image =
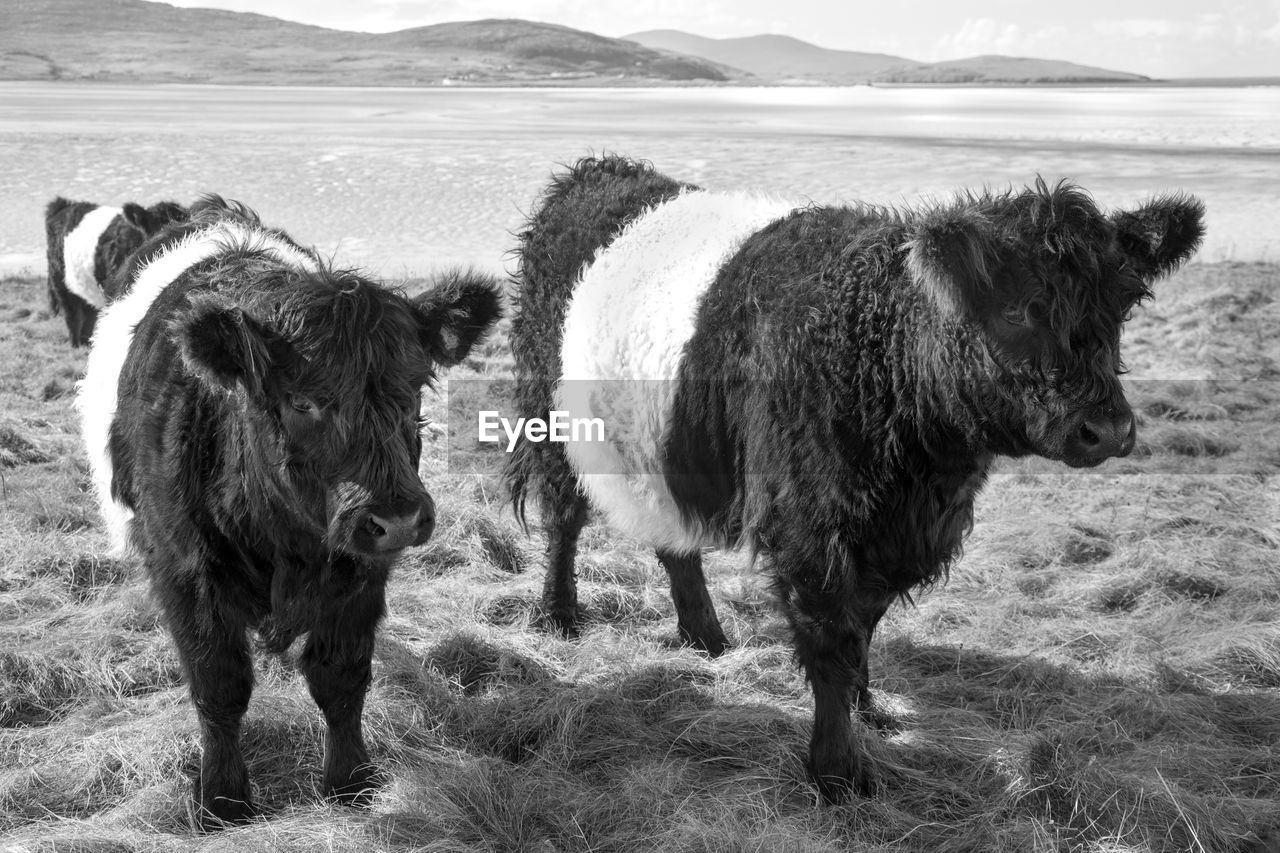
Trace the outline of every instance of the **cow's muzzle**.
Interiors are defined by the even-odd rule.
[[[404,502],[371,508],[356,519],[353,543],[357,550],[371,555],[392,556],[407,547],[425,543],[433,533],[435,524],[435,513],[433,500],[427,495],[417,502]]]
[[[1072,467],[1093,467],[1109,458],[1127,456],[1134,448],[1136,437],[1136,422],[1131,409],[1124,403],[1088,409],[1076,417],[1069,426],[1063,450],[1063,460]]]

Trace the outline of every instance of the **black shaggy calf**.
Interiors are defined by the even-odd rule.
[[[124,265],[127,258],[167,224],[186,218],[187,210],[176,202],[162,201],[145,208],[130,202],[119,208],[57,198],[46,206],[45,217],[47,245],[48,291],[53,314],[63,313],[72,345],[78,347],[89,343],[98,313],[109,301],[103,287],[110,276]]]
[[[578,617],[573,562],[590,499],[613,525],[652,544],[669,576],[682,638],[714,654],[727,646],[702,577],[700,548],[743,546],[763,556],[792,629],[797,657],[813,690],[816,711],[808,767],[828,800],[874,787],[852,737],[851,708],[873,722],[866,652],[877,624],[892,602],[945,575],[971,526],[973,502],[995,457],[1037,454],[1079,468],[1131,452],[1136,424],[1119,382],[1121,324],[1159,278],[1189,258],[1202,236],[1202,204],[1184,195],[1161,196],[1135,209],[1103,214],[1085,192],[1065,182],[1012,192],[961,195],[952,203],[915,210],[804,206],[743,194],[712,194],[669,179],[643,164],[613,157],[584,160],[553,182],[522,236],[519,253],[522,290],[512,328],[519,416],[547,418],[550,410],[603,421],[605,441],[521,442],[509,459],[507,475],[519,517],[531,493],[539,498],[549,544],[544,606],[553,624],[571,632]]]
[[[117,548],[140,554],[183,664],[200,724],[204,754],[194,792],[199,818],[206,826],[247,818],[254,808],[238,735],[254,681],[247,631],[255,628],[268,651],[284,651],[297,636],[307,635],[298,664],[327,723],[322,790],[345,801],[362,802],[374,779],[360,726],[377,624],[384,612],[384,590],[391,565],[406,547],[426,541],[434,527],[434,504],[419,478],[421,390],[441,367],[458,363],[500,315],[499,289],[494,278],[461,272],[442,277],[430,291],[412,299],[352,272],[335,270],[242,207],[212,197],[194,205],[187,225],[169,229],[142,248],[129,268],[129,290],[103,312],[77,399],[100,505]]]

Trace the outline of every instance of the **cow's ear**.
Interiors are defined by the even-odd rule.
[[[241,309],[213,296],[204,295],[193,298],[189,307],[175,318],[172,325],[173,336],[178,345],[185,365],[197,377],[211,388],[231,390],[239,383],[252,395],[261,396],[270,371],[275,367],[284,341]]]
[[[466,357],[472,348],[501,316],[501,287],[496,277],[471,270],[452,270],[434,277],[432,286],[413,300],[419,313],[422,339],[425,348],[436,363],[447,366],[456,364]]]
[[[1204,236],[1204,204],[1198,199],[1183,192],[1156,197],[1136,209],[1115,211],[1110,217],[1117,229],[1117,237],[1120,247],[1140,276],[1149,282],[1173,271],[1193,254]]]
[[[188,218],[188,209],[178,203],[173,201],[163,201],[152,205],[146,210],[150,227],[148,234],[157,232],[170,223],[183,221]]]
[[[145,233],[149,234],[154,230],[152,217],[145,207],[132,202],[128,202],[123,207],[122,215],[127,222]]]
[[[971,317],[975,307],[992,289],[992,277],[997,256],[997,230],[995,225],[978,211],[963,207],[937,209],[926,215],[914,228],[912,238],[906,243],[908,271],[922,287],[938,308],[953,318]]]

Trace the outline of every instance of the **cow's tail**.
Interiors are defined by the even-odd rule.
[[[504,470],[504,478],[506,482],[512,507],[517,520],[526,533],[528,532],[527,511],[527,502],[530,489],[534,486],[538,473],[538,461],[530,449],[532,443],[525,441],[518,441],[506,460]]]

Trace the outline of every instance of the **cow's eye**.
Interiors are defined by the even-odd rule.
[[[1008,306],[1003,309],[1001,313],[1002,319],[1007,323],[1014,326],[1025,327],[1031,326],[1027,312],[1022,308],[1015,306]]]
[[[291,393],[287,397],[289,407],[296,412],[314,418],[318,418],[320,413],[318,407],[315,402],[304,396]]]

